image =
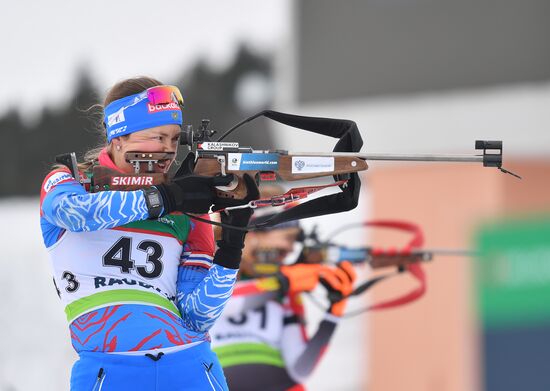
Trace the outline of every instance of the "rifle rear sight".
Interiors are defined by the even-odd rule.
[[[197,131],[194,131],[192,125],[187,125],[184,130],[181,131],[180,140],[180,145],[185,145],[192,146],[198,143],[207,142],[211,141],[212,136],[218,131],[209,129],[210,119],[203,119]]]

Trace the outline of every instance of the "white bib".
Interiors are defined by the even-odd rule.
[[[160,306],[179,315],[175,302],[177,272],[183,244],[176,236],[167,233],[120,227],[119,228],[88,232],[65,232],[58,242],[48,249],[54,276],[54,280],[69,322],[83,314],[98,308],[118,304],[146,304]]]

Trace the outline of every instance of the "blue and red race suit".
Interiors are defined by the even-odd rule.
[[[141,376],[133,376],[136,369],[144,366],[143,373],[161,373],[160,367],[168,365],[174,376],[174,384],[187,384],[187,389],[227,389],[216,358],[209,348],[209,330],[220,315],[234,287],[237,270],[229,269],[212,263],[214,243],[211,225],[193,221],[183,214],[173,213],[150,221],[143,191],[110,191],[90,193],[73,177],[66,167],[49,172],[42,185],[40,204],[40,219],[44,243],[49,253],[55,286],[64,305],[74,349],[80,354],[80,360],[74,365],[71,383],[74,390],[91,390],[88,386],[100,378],[102,390],[143,389],[180,389],[145,387]],[[99,164],[117,169],[105,150],[99,155]],[[114,379],[119,376],[128,379],[123,389]],[[198,366],[190,366],[186,364],[193,356],[196,352]],[[168,377],[163,384],[171,383]],[[96,372],[90,379],[90,371]]]

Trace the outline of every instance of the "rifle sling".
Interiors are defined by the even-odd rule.
[[[268,227],[289,221],[348,211],[354,209],[358,203],[361,182],[357,173],[346,174],[347,183],[340,186],[341,193],[323,196],[296,206],[275,215],[259,217],[249,229],[255,229]],[[255,115],[253,119],[262,116],[289,126],[338,139],[333,152],[359,152],[364,143],[355,122],[350,120],[316,117],[301,116],[269,110],[265,110]],[[343,178],[334,176],[335,182]]]

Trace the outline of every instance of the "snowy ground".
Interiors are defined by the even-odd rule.
[[[68,381],[72,363],[77,357],[69,343],[69,335],[63,310],[56,295],[49,270],[49,261],[42,243],[39,224],[38,199],[5,199],[0,201],[0,237],[3,250],[0,257],[0,294],[3,298],[0,314],[0,331],[2,339],[0,354],[0,391],[58,391],[69,390]],[[364,317],[342,322],[323,360],[308,383],[310,390],[328,390],[351,391],[365,389],[360,385],[366,376],[367,363],[364,354],[366,343]],[[312,321],[310,327],[315,326],[315,320],[323,314],[316,308],[308,305],[308,313]],[[357,220],[363,214],[356,210],[349,215],[338,215],[338,221]],[[334,225],[334,218],[321,219],[321,227]],[[308,226],[314,221],[307,221]]]

